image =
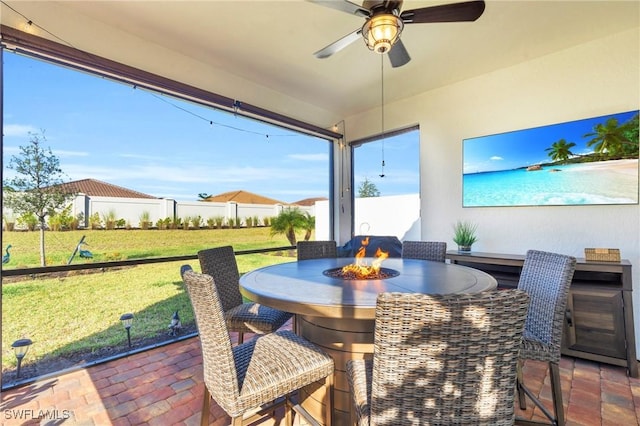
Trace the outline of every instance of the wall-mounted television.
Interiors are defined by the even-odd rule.
[[[569,122],[463,140],[463,207],[581,205],[638,204],[639,196],[638,161],[638,111],[630,111]]]

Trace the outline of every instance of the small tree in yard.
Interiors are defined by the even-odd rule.
[[[380,197],[380,192],[374,183],[365,178],[363,182],[360,185],[358,189],[358,194],[360,198],[373,197]]]
[[[295,246],[297,242],[296,237],[296,232],[300,230],[306,229],[307,223],[307,216],[297,207],[295,208],[286,208],[281,211],[278,216],[274,217],[271,223],[271,235],[284,234],[291,245]]]
[[[305,223],[304,223],[303,228],[305,231],[304,241],[309,241],[312,233],[315,229],[315,216],[310,216],[312,215],[308,212],[307,211],[305,218]]]
[[[65,182],[61,179],[64,175],[60,167],[58,158],[53,154],[50,148],[44,148],[41,143],[46,142],[44,135],[29,133],[31,137],[28,146],[20,146],[20,156],[12,156],[8,168],[14,170],[18,174],[3,185],[7,190],[5,194],[5,204],[19,215],[33,214],[37,217],[40,228],[40,249],[41,265],[46,267],[45,254],[45,239],[46,217],[64,206],[73,198],[74,194],[62,191],[59,185]]]

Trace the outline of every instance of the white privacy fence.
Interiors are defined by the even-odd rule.
[[[116,220],[123,220],[132,227],[138,227],[143,216],[148,217],[148,221],[155,225],[160,220],[177,218],[182,219],[200,217],[205,224],[208,219],[221,218],[224,224],[235,223],[246,224],[249,217],[254,224],[264,224],[265,218],[271,218],[277,216],[287,205],[278,204],[274,205],[256,204],[248,204],[232,202],[178,201],[166,199],[127,198],[109,197],[97,197],[80,194],[73,200],[70,214],[74,217],[81,216],[85,221],[79,225],[89,227],[89,218],[97,213],[102,218],[112,214]],[[17,219],[9,209],[3,208],[3,223]],[[315,216],[315,206],[295,206],[304,212]]]
[[[160,220],[177,218],[182,219],[200,216],[204,225],[208,219],[222,218],[224,224],[235,223],[247,224],[247,218],[251,218],[254,225],[263,225],[265,219],[277,216],[287,205],[248,204],[231,202],[177,201],[170,199],[121,198],[113,197],[95,197],[79,194],[73,201],[71,215],[77,218],[81,213],[85,222],[80,226],[89,227],[89,218],[96,213],[102,218],[112,213],[116,220],[122,219],[132,227],[139,227],[143,215],[148,215],[148,220],[154,225]],[[401,240],[420,240],[420,202],[419,193],[395,196],[360,198],[355,198],[355,235],[365,235],[395,236]],[[316,217],[316,240],[330,239],[329,201],[319,201],[313,206],[297,206],[301,211]],[[3,222],[16,219],[8,209],[3,209]]]

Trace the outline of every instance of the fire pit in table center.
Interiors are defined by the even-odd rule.
[[[324,275],[334,278],[338,278],[346,280],[372,280],[389,278],[398,276],[399,272],[393,269],[381,267],[382,262],[388,257],[388,253],[378,248],[375,254],[375,258],[371,262],[371,264],[367,264],[365,256],[366,247],[370,241],[368,237],[362,241],[360,249],[356,254],[354,263],[342,267],[334,268],[323,271]]]

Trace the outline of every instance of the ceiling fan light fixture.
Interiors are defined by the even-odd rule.
[[[369,49],[378,53],[383,54],[388,52],[396,41],[399,39],[404,26],[402,19],[395,15],[386,13],[380,14],[374,16],[365,23],[362,28],[362,34],[366,44]]]

